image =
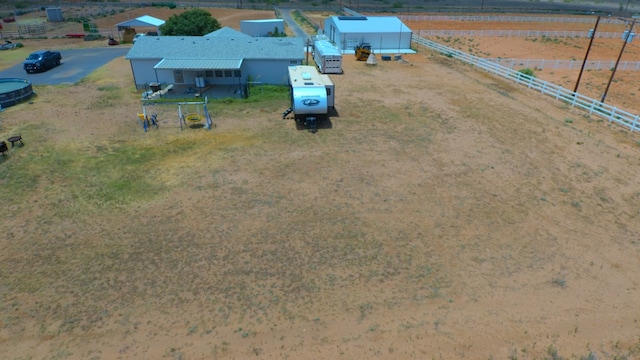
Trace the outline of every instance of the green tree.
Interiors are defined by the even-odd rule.
[[[202,9],[192,9],[177,15],[172,15],[164,24],[160,26],[160,31],[162,35],[173,36],[201,36],[217,30],[221,28],[220,23],[208,12]]]

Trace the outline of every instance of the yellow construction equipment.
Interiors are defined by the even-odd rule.
[[[356,47],[355,50],[355,55],[357,60],[360,61],[366,61],[369,59],[369,55],[372,53],[371,46],[369,43],[362,43]]]

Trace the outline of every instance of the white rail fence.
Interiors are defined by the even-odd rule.
[[[423,38],[413,35],[413,41],[418,44],[438,52],[446,56],[454,58],[477,67],[492,74],[497,75],[552,97],[574,107],[587,111],[590,115],[594,115],[602,118],[634,131],[640,130],[640,117],[636,115],[582,95],[576,92],[570,91],[562,87],[533,77],[506,67],[483,58],[477,57]]]
[[[590,37],[589,31],[564,31],[542,30],[419,30],[419,35],[422,37],[476,37],[484,36],[495,37],[545,37],[549,38],[560,37],[586,38]],[[596,32],[595,38],[622,38],[623,34],[622,32]]]
[[[404,21],[449,21],[502,22],[535,22],[558,23],[588,23],[595,24],[595,16],[581,17],[563,17],[533,16],[500,16],[496,15],[490,16],[457,16],[435,15],[398,15],[398,18]],[[610,23],[623,24],[624,21],[614,18],[606,17],[605,23]]]
[[[42,23],[28,24],[20,24],[0,30],[0,39],[10,39],[45,38],[64,38],[69,33],[78,34],[76,33],[85,34],[81,24],[77,23],[71,24],[60,22],[40,22]],[[104,37],[112,36],[117,38],[119,34],[115,27],[112,29],[95,29],[90,33],[103,35]]]
[[[521,69],[525,68],[538,69],[567,69],[569,70],[580,69],[582,65],[583,60],[564,60],[542,59],[520,59],[498,58],[486,58],[490,61],[512,69],[516,68]],[[611,70],[615,65],[615,60],[596,60],[590,61],[588,60],[585,64],[585,70]],[[617,71],[640,71],[640,62],[636,61],[621,61],[618,65]]]

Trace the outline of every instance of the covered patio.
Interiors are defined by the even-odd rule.
[[[154,66],[154,70],[158,79],[173,79],[173,89],[166,94],[172,93],[170,96],[187,96],[217,98],[238,97],[243,97],[245,93],[245,86],[242,82],[241,70],[243,59],[163,59]]]

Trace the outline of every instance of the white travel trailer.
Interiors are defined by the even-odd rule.
[[[334,93],[335,87],[328,75],[320,74],[314,66],[289,66],[289,79],[291,103],[291,107],[283,113],[283,118],[292,113],[296,122],[305,126],[312,132],[316,132],[318,123],[328,117],[329,110],[334,107]]]

